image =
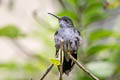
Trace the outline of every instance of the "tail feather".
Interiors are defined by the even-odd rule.
[[[70,58],[68,62],[65,57],[67,57],[64,55],[64,60],[63,60],[63,73],[65,73],[66,75],[69,75],[69,72],[71,72],[72,68],[73,68],[75,63]],[[74,58],[77,59],[77,54],[76,53],[72,53],[72,55]],[[64,53],[65,54],[65,53]]]

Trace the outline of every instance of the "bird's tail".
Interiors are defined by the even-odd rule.
[[[64,53],[63,66],[63,73],[66,73],[64,74],[69,75],[69,73],[72,69],[75,63],[69,58],[70,59],[66,59],[66,55],[67,57],[66,53]],[[77,53],[73,53],[71,54],[76,60],[77,58]]]

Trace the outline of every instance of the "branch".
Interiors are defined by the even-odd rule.
[[[91,77],[95,80],[100,80],[98,78],[91,73],[81,64],[71,55],[69,51],[67,53],[70,58],[77,64],[77,66],[85,72]],[[59,80],[62,80],[62,57],[63,45],[61,41],[60,42],[60,49],[61,47],[60,54],[60,76]],[[41,80],[43,80],[45,77],[50,71],[54,65],[52,63],[45,72],[40,79]],[[59,54],[55,55],[58,56],[58,55]]]
[[[27,52],[23,47],[23,46],[18,43],[17,40],[11,39],[10,39],[13,44],[18,48],[26,55],[32,58],[36,59],[36,57],[32,54],[34,53]],[[45,77],[50,71],[54,65],[52,63],[41,77],[40,80],[43,80]],[[32,77],[31,80],[33,80]],[[57,55],[56,56],[57,58]]]
[[[70,51],[67,51],[68,56],[77,64],[77,66],[85,72],[91,77],[95,80],[100,80],[98,78],[91,73],[81,64],[71,55]],[[61,40],[60,43],[60,47],[62,51],[62,49],[63,44]]]
[[[60,76],[59,80],[62,80],[62,59],[63,61],[62,57],[62,53],[63,49],[62,42],[60,40],[60,66],[59,64],[60,70]]]
[[[43,80],[45,77],[50,71],[54,65],[52,63],[47,69],[45,72],[45,74],[44,72],[40,79],[41,80]]]
[[[2,0],[0,0],[0,7],[2,3]]]
[[[61,5],[65,10],[66,8],[63,1],[62,0],[58,0]]]
[[[43,74],[40,78],[40,80],[43,80],[51,70],[54,65],[55,64],[51,64]],[[57,58],[58,58],[58,54],[59,55],[57,50],[55,56]]]
[[[67,53],[70,58],[77,64],[77,66],[85,72],[91,77],[95,80],[100,80],[98,78],[91,73],[81,64],[71,55],[69,51],[67,52],[69,53]]]

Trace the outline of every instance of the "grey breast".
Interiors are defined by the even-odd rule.
[[[59,33],[64,44],[63,43],[65,51],[67,49],[71,51],[73,50],[77,50],[78,48],[77,44],[79,44],[79,43],[76,38],[77,36],[73,28],[68,28],[64,29],[60,29],[59,32]]]

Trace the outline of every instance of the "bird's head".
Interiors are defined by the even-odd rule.
[[[68,17],[67,16],[59,17],[53,14],[49,13],[47,13],[55,17],[59,20],[59,23],[60,27],[73,27],[73,23],[71,19]]]

